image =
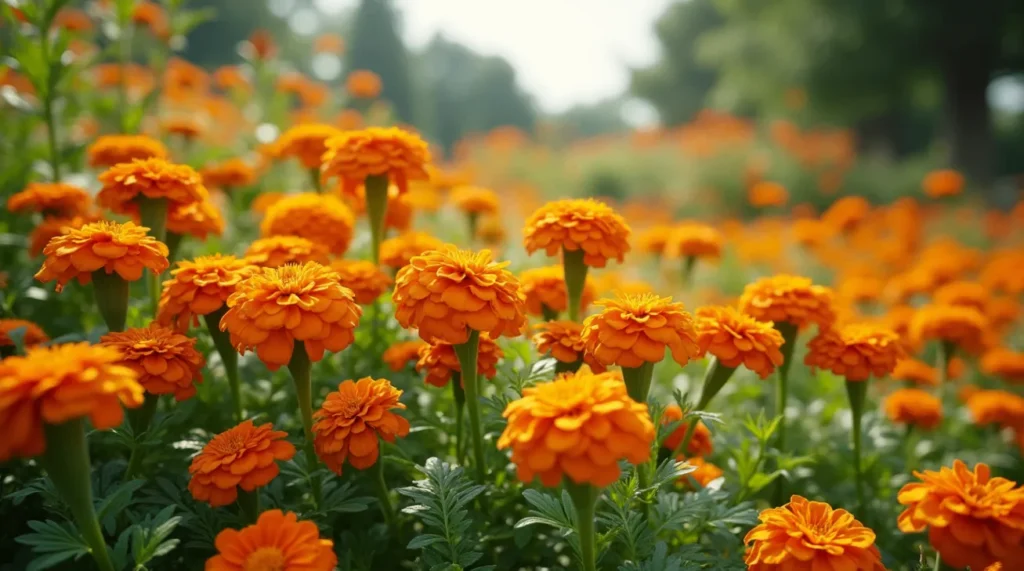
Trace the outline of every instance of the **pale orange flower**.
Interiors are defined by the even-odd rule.
[[[176,401],[186,400],[196,394],[195,385],[202,382],[201,370],[205,364],[205,358],[195,348],[196,341],[167,328],[155,324],[148,327],[128,329],[122,332],[112,332],[100,337],[100,345],[112,347],[119,350],[123,356],[119,362],[135,371],[139,382],[149,394],[158,395],[173,394]]]
[[[340,475],[346,460],[354,469],[365,470],[378,461],[380,437],[389,442],[394,442],[396,437],[408,436],[410,426],[408,420],[392,411],[406,409],[405,405],[399,401],[403,391],[393,387],[388,379],[374,379],[366,377],[356,381],[348,380],[340,383],[337,390],[328,394],[321,407],[314,415],[313,433],[316,454],[330,470]]]
[[[225,231],[225,221],[218,207],[207,197],[202,200],[186,204],[176,204],[168,209],[166,226],[167,232],[175,234],[192,236],[200,240],[204,240],[210,235],[221,236]]]
[[[133,214],[138,210],[137,198],[166,199],[170,206],[176,204],[187,204],[201,200],[206,196],[200,175],[189,166],[170,163],[158,157],[114,165],[98,177],[103,186],[97,197],[97,202],[102,206],[118,213]]]
[[[939,169],[928,173],[924,178],[922,182],[922,188],[927,196],[934,198],[939,198],[953,196],[960,194],[964,188],[965,180],[962,174],[952,169]]]
[[[444,342],[436,342],[420,346],[416,368],[417,372],[426,371],[425,383],[438,387],[445,387],[450,381],[453,374],[457,373],[461,374],[461,366],[452,344]],[[486,334],[480,334],[477,352],[477,372],[479,378],[492,379],[497,375],[496,365],[505,356],[499,345]]]
[[[690,458],[679,456],[678,460],[684,460],[687,464],[696,469],[679,478],[679,482],[688,486],[691,480],[696,482],[701,487],[706,487],[712,482],[724,476],[724,471],[716,465],[711,463],[700,457]]]
[[[320,533],[316,524],[310,521],[298,521],[296,514],[275,509],[261,513],[256,523],[241,530],[225,529],[216,536],[215,543],[218,553],[206,562],[205,571],[333,571],[338,563],[331,539],[320,539]]]
[[[264,237],[285,235],[298,236],[327,247],[330,252],[336,255],[342,255],[347,251],[353,236],[355,221],[353,213],[341,200],[334,196],[311,193],[302,193],[286,196],[270,206],[261,224],[261,233]]]
[[[558,313],[565,312],[568,308],[567,292],[564,277],[564,268],[559,265],[524,270],[519,276],[522,291],[525,296],[527,313],[532,315],[541,316],[545,314],[545,309]],[[580,301],[580,314],[594,301],[596,295],[595,288],[592,280],[586,279]]]
[[[277,462],[289,460],[295,455],[296,448],[285,439],[288,433],[282,431],[275,431],[270,423],[257,426],[250,419],[213,437],[193,459],[189,468],[190,478],[188,488],[194,499],[216,507],[228,505],[236,501],[239,488],[251,492],[270,483],[280,472]]]
[[[98,138],[87,148],[88,162],[91,167],[112,167],[117,164],[130,163],[136,160],[144,160],[154,158],[164,159],[169,156],[165,146],[159,141],[143,135],[106,135]]]
[[[1024,383],[1024,353],[1003,347],[996,347],[984,353],[981,360],[981,370],[990,375],[998,376],[1011,383]]]
[[[749,187],[747,195],[748,201],[750,205],[759,208],[784,206],[788,201],[789,197],[789,193],[783,185],[777,182],[767,181],[758,181]]]
[[[951,343],[969,350],[973,350],[982,345],[982,340],[988,324],[983,314],[972,307],[935,305],[925,305],[918,309],[910,323],[909,336],[913,343],[918,344],[931,340],[938,340]]]
[[[910,358],[905,358],[898,361],[893,371],[890,376],[894,379],[910,382],[916,385],[931,386],[938,386],[938,372],[936,368],[926,363],[916,359]]]
[[[364,99],[372,99],[378,97],[382,90],[382,83],[379,76],[372,71],[364,70],[352,70],[346,79],[346,90],[352,97]]]
[[[200,170],[200,174],[204,183],[210,187],[223,188],[231,188],[246,187],[254,184],[256,177],[254,170],[245,160],[236,157],[220,162],[207,165]]]
[[[672,298],[662,298],[652,294],[637,295],[621,295],[616,300],[606,299],[598,301],[594,304],[604,308],[601,312],[590,316],[584,321],[582,336],[587,352],[605,366],[615,365],[634,368],[648,362],[657,363],[663,360],[667,348],[677,363],[684,365],[699,354],[695,321],[680,302],[672,302]]]
[[[491,189],[475,186],[464,185],[452,189],[449,195],[449,200],[456,208],[464,213],[472,215],[492,215],[497,213],[500,207],[500,203],[497,194]]]
[[[340,132],[337,136],[328,139],[323,157],[322,175],[324,179],[339,178],[342,183],[342,194],[352,194],[370,176],[386,176],[400,193],[406,193],[410,180],[428,180],[426,166],[430,163],[431,157],[427,144],[416,134],[395,127],[387,128],[372,127],[360,130]]]
[[[438,238],[425,232],[411,231],[382,241],[380,249],[380,256],[381,264],[396,270],[408,265],[412,258],[423,254],[428,251],[440,249],[445,243]]]
[[[723,238],[720,232],[711,226],[694,222],[687,222],[675,226],[669,234],[663,253],[667,258],[711,258],[716,259],[721,256]]]
[[[921,389],[908,388],[897,390],[888,395],[883,402],[883,408],[886,414],[893,423],[915,426],[927,430],[931,430],[938,427],[942,419],[942,403],[939,398]]]
[[[325,265],[329,264],[329,253],[326,247],[321,244],[302,237],[289,235],[280,235],[257,239],[252,242],[245,253],[245,258],[249,263],[264,267],[278,267],[292,263],[316,262]]]
[[[57,281],[56,291],[60,292],[67,283],[74,279],[84,285],[90,283],[94,272],[102,271],[109,275],[115,273],[128,282],[140,280],[146,268],[156,274],[162,273],[170,265],[167,259],[168,251],[167,246],[147,234],[148,228],[137,226],[131,222],[120,224],[115,222],[103,221],[84,225],[78,229],[66,227],[63,234],[52,239],[43,250],[46,259],[34,277],[41,282]]]
[[[331,262],[330,267],[339,274],[341,284],[353,291],[356,302],[363,305],[371,304],[392,286],[393,280],[375,264],[367,260],[349,260],[343,259]]]
[[[587,266],[604,268],[610,258],[621,262],[630,248],[628,242],[631,232],[624,219],[604,203],[591,199],[575,199],[551,202],[541,207],[528,218],[524,230],[524,244],[528,253],[543,249],[550,257],[561,251],[583,251],[583,261]]]
[[[216,254],[209,256],[201,256],[192,261],[184,260],[176,263],[176,267],[171,273],[171,278],[163,283],[156,321],[163,325],[173,325],[179,330],[187,330],[190,323],[202,315],[207,315],[221,310],[236,287],[253,269],[249,262],[232,256]]]
[[[762,278],[746,286],[739,300],[739,310],[760,321],[779,323],[786,322],[801,327],[814,323],[821,328],[828,328],[835,320],[835,311],[833,307],[834,294],[829,288],[813,284],[809,278],[789,275],[777,275],[772,277]]]
[[[697,341],[701,354],[709,353],[715,356],[722,365],[731,368],[737,368],[743,364],[762,379],[766,379],[784,362],[781,350],[784,340],[781,334],[774,328],[772,323],[759,321],[728,306],[711,306],[698,309],[696,316]]]
[[[535,325],[536,332],[531,338],[537,349],[538,353],[542,355],[549,354],[558,361],[571,364],[583,361],[596,373],[605,372],[605,367],[590,355],[585,352],[585,344],[582,338],[582,324],[566,320],[561,321],[547,321]]]
[[[393,372],[400,372],[407,368],[411,362],[414,364],[418,361],[421,348],[426,347],[427,343],[421,340],[412,340],[410,341],[401,341],[392,345],[382,353],[381,358],[384,363],[386,363]]]
[[[318,169],[322,165],[321,160],[327,149],[325,141],[342,132],[332,125],[309,123],[294,126],[283,132],[274,144],[274,154],[277,159],[296,158],[306,169]]]
[[[808,345],[808,351],[804,362],[808,367],[826,369],[839,376],[843,376],[848,381],[866,381],[870,377],[884,377],[893,372],[897,362],[906,355],[897,334],[890,329],[873,323],[850,323],[835,329],[822,330]]]
[[[705,424],[699,421],[696,425],[686,450],[682,451],[686,456],[698,458],[713,454],[713,447],[712,434]],[[690,423],[680,423],[662,442],[662,447],[674,451],[679,448],[688,429]],[[683,413],[678,404],[672,403],[665,408],[662,417],[662,424],[669,424],[673,422],[683,421]]]
[[[40,212],[46,217],[62,217],[69,218],[88,213],[94,205],[91,196],[83,189],[73,185],[62,183],[48,183],[34,182],[28,184],[25,189],[10,196],[7,202],[7,208],[11,213],[28,212]]]

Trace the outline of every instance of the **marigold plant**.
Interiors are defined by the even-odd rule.
[[[883,409],[885,413],[893,423],[917,427],[927,430],[932,430],[938,427],[942,420],[942,404],[940,399],[924,390],[913,388],[905,388],[890,393],[883,402]]]
[[[313,433],[316,453],[332,471],[340,475],[345,461],[358,470],[366,470],[378,461],[380,437],[388,442],[394,442],[395,438],[407,436],[410,429],[409,421],[392,411],[406,409],[405,405],[399,401],[402,391],[393,387],[388,379],[374,379],[366,377],[356,381],[348,380],[340,383],[337,390],[328,394],[321,407],[314,415]]]
[[[46,333],[39,325],[27,320],[9,319],[0,319],[0,347],[14,347],[14,342],[10,335],[17,330],[21,330],[21,341],[24,346],[30,348],[50,340]]]
[[[421,255],[428,251],[441,249],[445,245],[443,241],[431,234],[417,231],[410,231],[382,241],[380,249],[380,260],[381,264],[396,271],[409,264],[413,257]]]
[[[279,159],[295,158],[304,167],[308,169],[320,169],[322,158],[327,149],[326,141],[342,132],[332,125],[310,123],[297,125],[285,130],[274,143],[273,150],[275,157]]]
[[[702,422],[697,422],[692,429],[692,434],[686,448],[683,453],[692,458],[698,458],[711,455],[714,451],[711,430]],[[685,424],[676,427],[661,443],[664,448],[674,451],[680,448],[688,428]],[[683,412],[678,404],[672,403],[665,408],[662,417],[662,424],[683,421]]]
[[[282,236],[297,236],[326,247],[331,254],[343,255],[348,249],[352,239],[355,221],[352,211],[340,200],[334,196],[311,193],[302,193],[284,197],[270,206],[260,226],[263,237]]]
[[[556,370],[569,369],[573,366],[577,367],[585,362],[593,372],[602,373],[606,368],[586,352],[582,334],[582,324],[566,320],[540,322],[534,326],[535,332],[531,339],[536,347],[538,354],[551,356],[564,366],[556,365]]]
[[[193,459],[189,468],[190,479],[188,489],[195,500],[208,503],[214,507],[229,505],[237,500],[239,487],[248,493],[270,483],[280,472],[277,462],[289,460],[295,455],[296,448],[286,440],[287,432],[275,431],[269,422],[258,426],[251,420],[247,420],[213,437]]]
[[[677,363],[684,365],[699,354],[695,321],[680,302],[672,302],[672,298],[663,298],[653,294],[623,295],[616,299],[603,299],[594,303],[603,310],[585,319],[581,335],[587,352],[605,366],[639,367],[646,363],[657,363],[665,358],[666,348]]]
[[[416,368],[418,372],[426,371],[425,382],[430,385],[437,387],[446,387],[454,374],[461,374],[461,365],[452,344],[443,341],[420,345],[417,356]],[[477,352],[477,372],[480,378],[493,379],[497,373],[496,367],[499,361],[504,357],[504,353],[500,346],[486,334],[480,334]]]
[[[146,327],[129,329],[123,332],[114,332],[100,337],[100,345],[112,347],[120,351],[122,355],[120,363],[135,371],[139,382],[149,394],[156,395],[173,394],[176,402],[190,398],[196,394],[195,385],[203,381],[201,370],[205,364],[205,357],[195,349],[196,341],[170,329],[156,325]]]
[[[167,326],[173,324],[180,330],[187,330],[190,324],[198,318],[221,310],[237,286],[253,269],[250,263],[246,260],[220,254],[216,254],[209,256],[201,256],[193,260],[185,260],[178,262],[170,274],[170,279],[164,282],[160,298],[157,322]]]
[[[321,539],[317,525],[310,521],[299,521],[296,514],[275,509],[262,513],[256,523],[240,530],[226,529],[217,534],[215,544],[218,554],[206,561],[206,571],[270,571],[275,570],[332,571],[338,563],[331,539]]]
[[[599,268],[605,267],[608,260],[613,259],[622,262],[630,247],[628,242],[631,232],[625,220],[604,203],[591,199],[553,201],[541,207],[528,218],[524,230],[524,244],[528,254],[542,249],[549,256],[557,255],[561,250],[568,252],[583,251],[583,264]]]
[[[701,354],[712,354],[724,367],[735,368],[744,365],[764,380],[783,362],[783,356],[780,350],[783,344],[783,336],[771,324],[759,321],[728,306],[711,306],[700,308],[696,314],[697,341]]]

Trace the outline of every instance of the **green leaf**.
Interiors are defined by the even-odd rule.
[[[62,562],[72,558],[77,559],[90,553],[90,548],[72,525],[68,523],[59,523],[49,520],[45,521],[31,521],[27,524],[34,532],[14,538],[16,542],[30,546],[37,556],[26,569],[33,571],[40,571],[53,567]]]
[[[131,504],[134,493],[146,484],[144,480],[131,480],[122,483],[112,492],[98,503],[96,507],[97,517],[102,524],[106,533],[113,534],[116,529],[117,520],[117,516]]]

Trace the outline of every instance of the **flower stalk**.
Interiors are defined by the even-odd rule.
[[[315,507],[319,507],[321,503],[321,485],[318,477],[314,472],[319,469],[319,462],[314,448],[312,395],[311,378],[311,371],[312,365],[302,341],[295,341],[292,357],[288,364],[295,388],[299,411],[303,426],[305,439],[304,449],[306,458],[308,473],[312,490]]]
[[[486,468],[481,420],[479,406],[479,385],[477,367],[479,340],[479,332],[475,330],[470,330],[469,339],[464,343],[453,346],[459,361],[462,381],[470,423],[469,429],[473,450],[476,479],[478,483],[483,483],[486,477]]]
[[[245,523],[250,524],[254,524],[258,519],[260,512],[259,488],[255,489],[250,492],[238,487],[237,503],[239,508],[239,513]]]
[[[370,227],[371,239],[371,260],[377,266],[380,262],[380,245],[385,235],[385,221],[388,205],[388,189],[389,181],[387,175],[372,175],[365,178],[366,209]]]
[[[641,403],[646,403],[652,382],[653,376],[654,362],[645,362],[639,367],[622,367],[622,372],[629,396],[635,401]]]
[[[568,313],[569,321],[580,322],[581,303],[585,282],[589,267],[584,262],[584,253],[583,249],[569,250],[563,249],[563,263],[564,277],[567,291]]]
[[[778,426],[777,447],[783,453],[786,449],[786,421],[785,417],[788,397],[788,378],[798,334],[798,329],[797,325],[787,322],[776,323],[776,329],[782,334],[784,342],[780,349],[784,360],[777,370],[776,397],[775,401],[776,409],[776,416],[782,418]]]
[[[165,198],[153,199],[141,196],[137,199],[142,226],[149,228],[150,235],[160,242],[166,243],[167,237],[166,229],[168,202]],[[155,318],[158,310],[160,291],[160,276],[150,272],[146,277],[150,296],[152,314]]]
[[[600,494],[600,490],[589,484],[577,484],[566,478],[565,483],[565,488],[569,494],[575,507],[577,518],[577,531],[580,543],[581,567],[582,571],[596,571],[596,549],[595,510],[597,500]]]
[[[219,324],[227,309],[225,305],[221,308],[204,316],[204,321],[211,338],[224,366],[233,402],[234,419],[237,424],[243,420],[243,404],[238,371],[238,354],[230,342],[230,335],[220,329]]]
[[[863,510],[865,503],[863,470],[862,465],[862,419],[866,398],[868,385],[867,381],[854,381],[846,380],[846,386],[852,417],[852,434],[856,491],[859,510]]]
[[[110,332],[120,332],[125,331],[130,293],[130,283],[115,272],[109,274],[102,269],[92,273],[94,296],[98,309],[107,327]]]
[[[705,372],[701,395],[696,410],[706,410],[710,402],[732,376],[736,369],[721,365],[716,358],[712,358]],[[696,428],[700,420],[699,416],[694,415],[687,425],[687,429],[677,448],[672,453],[673,458],[681,454],[686,455],[686,451],[696,432]]]
[[[455,410],[454,413],[456,425],[455,436],[455,453],[457,461],[460,465],[465,465],[464,420],[464,410],[466,400],[465,391],[462,385],[462,380],[461,373],[454,371],[450,382],[452,389]]]
[[[391,499],[384,475],[384,459],[382,455],[372,466],[374,488],[377,496],[381,512],[390,531],[393,539],[398,538],[398,529],[394,506]]]
[[[124,476],[125,480],[132,479],[141,474],[141,470],[143,458],[142,450],[138,443],[139,436],[149,430],[151,424],[156,412],[159,402],[159,396],[146,393],[144,402],[140,408],[128,411],[128,419],[136,440],[131,452]]]

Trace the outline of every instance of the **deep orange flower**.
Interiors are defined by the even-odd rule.
[[[338,34],[328,33],[320,34],[313,42],[313,53],[325,53],[339,55],[344,52],[345,44],[344,38]]]
[[[379,437],[388,442],[394,442],[395,438],[407,436],[411,427],[408,420],[392,411],[406,409],[405,405],[399,401],[403,391],[393,387],[387,379],[374,379],[366,377],[356,381],[348,380],[339,384],[338,390],[328,394],[321,407],[314,415],[313,433],[316,454],[332,471],[340,475],[345,461],[356,469],[365,470],[377,462],[379,453]]]
[[[206,131],[206,124],[194,116],[184,116],[180,115],[166,118],[161,120],[160,126],[164,133],[171,136],[178,136],[190,141],[197,138]]]
[[[525,296],[527,313],[538,316],[544,315],[545,308],[556,313],[565,312],[568,308],[567,292],[564,277],[564,268],[560,265],[524,270],[519,276],[522,290]],[[591,280],[587,279],[584,284],[581,300],[580,310],[581,314],[596,298],[595,288]]]
[[[720,232],[709,225],[693,222],[687,222],[675,226],[669,234],[664,250],[664,256],[671,258],[712,258],[716,259],[721,256],[723,238]]]
[[[207,96],[211,82],[209,75],[204,69],[192,63],[177,57],[172,57],[168,62],[165,69],[163,79],[164,93],[166,97],[173,101],[188,102]]]
[[[997,297],[993,297],[986,306],[984,313],[989,322],[991,328],[997,331],[1004,331],[1016,323],[1021,315],[1021,303],[1015,296],[1001,296]]]
[[[583,326],[578,323],[566,320],[560,321],[547,321],[535,325],[536,332],[531,339],[540,355],[549,354],[558,361],[566,363],[576,363],[582,360],[596,373],[605,372],[605,367],[585,352],[585,345],[581,335]]]
[[[137,226],[133,222],[121,223],[103,221],[88,224],[76,229],[67,227],[62,235],[52,239],[44,249],[45,260],[34,278],[44,283],[57,280],[57,292],[62,291],[64,285],[75,278],[82,285],[90,283],[93,273],[101,270],[108,274],[116,273],[126,281],[140,280],[146,268],[157,274],[163,272],[170,265],[167,259],[168,251],[166,245],[147,235],[148,228]]]
[[[698,422],[686,450],[682,451],[686,456],[699,458],[713,454],[713,444],[711,432],[703,422]],[[662,442],[662,447],[674,451],[680,446],[690,423],[680,423]],[[665,409],[662,416],[662,424],[669,424],[673,422],[683,421],[683,413],[678,404],[673,403],[668,405]]]
[[[922,187],[926,195],[932,198],[939,198],[958,195],[962,192],[965,184],[965,180],[962,174],[952,169],[940,169],[929,172],[924,178],[922,182]]]
[[[677,459],[682,460],[695,469],[679,478],[679,482],[686,486],[690,485],[691,480],[695,481],[700,487],[706,487],[712,482],[724,476],[724,471],[716,465],[711,463],[700,457],[686,458],[680,455]]]
[[[219,209],[208,196],[202,200],[186,204],[177,204],[168,209],[166,227],[168,232],[181,235],[189,235],[203,241],[210,235],[223,235],[225,228],[225,221]]]
[[[871,214],[871,206],[867,199],[857,194],[840,198],[835,202],[822,214],[821,219],[824,224],[838,232],[849,233],[858,227]]]
[[[441,249],[444,244],[439,238],[424,232],[414,231],[405,233],[382,241],[380,249],[380,259],[382,265],[398,270],[409,264],[412,258],[423,254],[428,251]]]
[[[356,302],[363,305],[370,304],[391,287],[393,280],[375,264],[366,260],[343,260],[333,261],[329,266],[339,274],[341,284],[353,291]]]
[[[134,5],[131,16],[132,22],[139,27],[148,28],[155,37],[164,38],[170,33],[169,24],[166,13],[161,5],[155,2],[147,1],[139,1]]]
[[[988,466],[979,462],[972,471],[961,460],[955,460],[952,469],[944,467],[937,471],[913,472],[922,481],[907,484],[898,492],[897,501],[908,508],[898,517],[898,528],[905,533],[918,533],[927,530],[929,541],[939,554],[944,564],[956,568],[982,569],[998,561],[1009,562],[1024,561],[1024,490],[1006,478],[992,477]]]
[[[72,217],[89,212],[92,208],[92,197],[83,189],[73,185],[62,183],[48,183],[32,182],[25,189],[11,196],[7,202],[7,208],[11,213],[26,212],[39,212],[48,217]]]
[[[588,353],[604,366],[639,367],[646,362],[657,363],[664,359],[666,348],[670,350],[672,357],[677,363],[684,365],[699,354],[695,321],[680,302],[673,303],[671,298],[661,298],[654,294],[620,295],[616,300],[606,299],[597,301],[595,305],[605,308],[601,312],[590,316],[585,320],[581,334]]]
[[[257,239],[251,243],[245,254],[245,258],[250,264],[266,267],[278,267],[288,264],[296,263],[315,262],[325,265],[329,264],[329,253],[325,246],[302,237],[287,235],[281,235]]]
[[[337,128],[326,124],[307,123],[293,126],[280,135],[274,145],[274,156],[279,159],[296,158],[306,169],[315,169],[320,168],[323,155],[327,149],[325,141],[342,132]]]
[[[421,340],[410,340],[397,342],[384,351],[381,356],[383,362],[386,363],[393,372],[400,372],[407,368],[410,363],[415,364],[419,358],[420,349],[427,346],[427,343]]]
[[[701,354],[712,353],[722,365],[731,368],[737,368],[742,364],[765,380],[783,361],[781,347],[784,341],[782,335],[774,328],[772,323],[759,321],[728,306],[711,306],[698,309],[696,316],[697,341]]]
[[[1024,398],[1008,391],[1000,390],[983,390],[979,389],[970,392],[966,399],[966,405],[975,424],[982,426],[994,424],[1004,428],[1008,427],[1019,428],[1024,427]]]
[[[296,448],[286,440],[287,432],[275,431],[270,423],[258,426],[250,419],[213,437],[193,459],[189,468],[190,478],[188,489],[195,500],[208,503],[215,508],[233,503],[237,498],[239,486],[248,493],[268,484],[280,473],[276,461],[289,461],[295,454]]]
[[[364,70],[352,70],[346,79],[346,90],[351,97],[365,99],[373,99],[379,96],[382,90],[382,83],[380,77],[372,71]]]
[[[163,325],[174,325],[178,329],[183,331],[188,329],[189,323],[201,315],[207,315],[223,308],[226,302],[237,286],[253,269],[249,262],[232,256],[216,254],[209,256],[201,256],[192,261],[179,261],[171,274],[171,278],[163,283],[156,321]]]
[[[170,206],[177,204],[187,204],[202,200],[205,192],[200,175],[189,166],[170,163],[161,158],[149,158],[115,165],[98,177],[103,186],[96,198],[100,205],[117,213],[132,214],[139,208],[135,202],[137,198],[166,199]]]
[[[1024,252],[1016,250],[1006,250],[994,253],[982,269],[979,278],[980,282],[985,285],[993,292],[1000,292],[1016,296],[1024,291],[1024,272],[1019,271],[1024,265]]]
[[[129,329],[123,332],[112,332],[101,337],[100,345],[112,347],[120,351],[122,355],[120,363],[135,371],[139,381],[148,393],[155,395],[173,394],[176,401],[186,400],[196,394],[195,384],[202,383],[201,370],[206,360],[195,348],[196,341],[167,328],[155,324],[148,327]]]
[[[271,206],[285,197],[286,195],[280,192],[263,192],[255,197],[250,206],[250,209],[255,213],[264,216]]]
[[[991,294],[988,288],[981,283],[962,281],[945,283],[934,291],[932,299],[933,303],[940,305],[961,306],[971,307],[984,314],[991,300]]]
[[[396,127],[385,128],[372,127],[360,130],[341,132],[327,141],[323,158],[322,175],[324,179],[340,178],[344,195],[354,194],[357,188],[370,176],[386,176],[392,185],[397,187],[399,193],[406,193],[410,180],[428,180],[426,167],[432,159],[427,144],[418,135]]]
[[[245,160],[236,157],[217,163],[209,164],[201,169],[200,172],[203,182],[210,187],[225,188],[234,188],[251,186],[255,181],[255,171]]]
[[[218,553],[206,562],[205,571],[332,571],[338,563],[331,539],[321,539],[317,525],[310,521],[298,521],[296,514],[275,509],[261,513],[255,524],[239,530],[225,529],[216,536],[215,543]]]
[[[461,366],[452,344],[444,342],[436,342],[423,345],[419,350],[416,366],[417,373],[426,370],[425,382],[430,385],[438,387],[446,387],[452,377],[453,373],[461,373]],[[498,362],[504,357],[504,353],[500,346],[486,334],[481,334],[479,338],[477,361],[477,370],[479,378],[493,379],[497,374],[496,367]]]
[[[640,233],[637,238],[638,249],[644,252],[655,255],[662,255],[673,229],[671,226],[663,225],[656,225]]]
[[[749,187],[747,197],[750,205],[758,208],[784,206],[788,202],[789,194],[785,187],[781,184],[777,182],[767,181],[758,181]]]
[[[1020,383],[1024,382],[1024,353],[1003,347],[998,347],[985,352],[981,360],[981,370],[987,374],[1001,377],[1005,380],[1012,383]]]
[[[93,24],[88,14],[82,10],[71,8],[64,8],[57,13],[53,21],[53,27],[72,32],[87,32],[93,30]]]
[[[220,330],[229,332],[232,343],[241,353],[252,348],[271,371],[275,371],[290,362],[296,342],[303,342],[310,360],[315,363],[323,358],[325,350],[336,352],[347,348],[354,340],[354,331],[362,314],[361,308],[356,304],[351,291],[341,285],[336,272],[314,261],[299,265],[286,265],[279,268],[260,268],[240,282],[227,302],[228,310],[221,319]]]
[[[68,218],[60,218],[48,217],[43,219],[33,230],[29,237],[29,254],[34,257],[41,254],[50,240],[62,234],[65,228],[80,228],[88,223],[101,221],[103,219],[98,213],[89,213]]]
[[[924,306],[918,309],[910,324],[909,337],[916,345],[930,340],[939,340],[952,343],[967,349],[972,350],[982,345],[982,340],[988,324],[983,314],[972,307],[936,305],[932,304]]]
[[[494,263],[488,250],[477,252],[459,249],[452,245],[445,245],[442,249],[428,252],[414,258],[398,272],[393,297],[396,319],[404,328],[417,328],[421,337],[427,342],[442,341],[454,344],[466,343],[471,330],[488,333],[492,338],[503,336],[516,337],[525,327],[525,298],[516,277],[505,269],[508,263]]]
[[[121,356],[117,349],[80,343],[29,348],[24,356],[12,356],[0,361],[0,434],[0,463],[16,457],[31,457],[41,455],[46,448],[43,424],[57,425],[77,418],[88,417],[94,429],[105,430],[119,426],[123,419],[123,406],[134,409],[143,403],[144,391],[132,370],[118,363]]]
[[[760,279],[746,286],[739,300],[740,311],[760,321],[770,321],[775,323],[786,322],[802,327],[815,322],[820,328],[828,328],[835,320],[835,311],[833,307],[834,296],[832,290],[824,286],[816,285],[808,278],[783,274]]]
[[[497,213],[500,207],[500,203],[497,195],[493,190],[481,187],[464,185],[452,189],[449,195],[449,201],[459,210],[467,214],[476,215],[492,215]]]
[[[905,381],[918,385],[931,386],[938,386],[938,372],[935,367],[916,359],[910,358],[905,358],[898,361],[893,371],[890,376],[894,379]]]
[[[811,501],[794,494],[788,504],[781,507],[765,509],[759,516],[761,523],[749,531],[743,540],[748,546],[745,562],[749,571],[814,571],[827,569],[848,571],[885,571],[879,550],[874,544],[877,535],[845,510],[832,508],[828,503]]]
[[[571,251],[583,250],[585,264],[592,267],[604,268],[610,258],[621,262],[630,248],[628,241],[631,232],[624,219],[604,203],[591,199],[572,199],[549,202],[535,211],[527,220],[524,230],[524,244],[528,253],[543,249],[549,256],[556,255],[560,250]]]
[[[261,224],[261,233],[264,237],[285,235],[298,236],[327,247],[330,252],[336,255],[342,255],[347,251],[353,235],[355,219],[351,210],[337,197],[312,193],[301,193],[286,196],[270,206]]]
[[[905,353],[896,333],[886,327],[872,323],[852,323],[833,329],[822,330],[808,345],[808,352],[805,358],[805,364],[813,369],[817,368],[826,369],[839,376],[843,376],[848,381],[866,381],[870,376],[883,377],[892,373],[898,361],[904,357]]]
[[[254,57],[261,60],[266,60],[275,56],[278,51],[278,47],[269,31],[261,28],[253,31],[248,39],[249,46],[252,48]]]
[[[49,338],[40,326],[30,321],[19,319],[0,319],[0,347],[9,346],[14,346],[14,341],[10,338],[10,333],[18,329],[22,329],[22,343],[26,348],[30,348],[42,343],[48,342]]]
[[[893,423],[916,426],[926,430],[931,430],[938,427],[942,419],[942,403],[940,399],[924,390],[914,388],[898,389],[888,395],[883,402],[883,408],[886,414]]]
[[[250,90],[251,84],[246,72],[241,66],[233,65],[226,65],[216,69],[213,74],[213,79],[216,86],[222,90],[230,92],[235,90],[244,91]]]
[[[543,486],[555,487],[566,477],[577,483],[605,487],[617,481],[620,475],[618,460],[624,458],[635,464],[646,462],[650,456],[650,448],[656,434],[645,404],[635,402],[628,395],[621,378],[613,373],[594,374],[582,369],[579,373],[564,375],[552,382],[537,384],[524,390],[522,398],[508,404],[503,414],[508,423],[498,442],[498,449],[510,448],[519,480],[529,483],[539,476]]]
[[[154,158],[164,159],[169,156],[166,147],[159,141],[147,136],[139,135],[106,135],[98,138],[88,147],[87,152],[89,165],[93,167],[111,167],[124,163],[131,163],[136,160],[144,160]]]

